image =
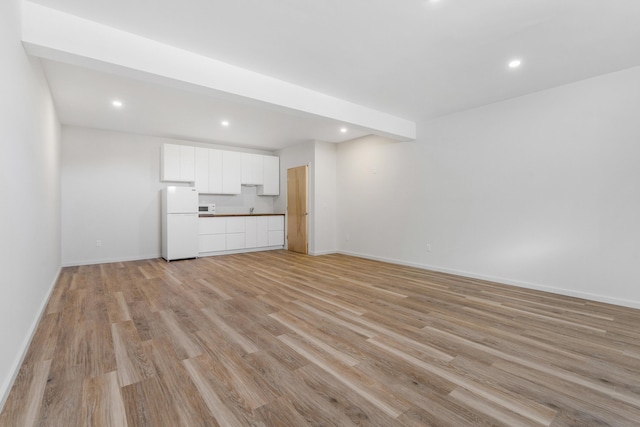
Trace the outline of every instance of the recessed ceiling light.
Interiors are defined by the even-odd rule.
[[[521,66],[522,62],[520,59],[513,59],[515,60],[511,60],[508,64],[509,68],[515,69]]]
[[[115,107],[119,108],[123,106],[123,102],[119,100],[114,100],[113,102],[112,100],[112,105]]]
[[[347,128],[343,127],[340,129],[341,134],[342,133],[346,133],[347,132]]]
[[[229,121],[225,120],[224,119],[221,123],[222,126],[227,127],[229,126]]]

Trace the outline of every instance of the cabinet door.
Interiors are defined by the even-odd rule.
[[[257,221],[258,217],[245,217],[245,248],[256,248],[256,229]]]
[[[223,151],[222,162],[222,176],[223,194],[241,194],[241,153],[228,151]]]
[[[191,182],[195,181],[195,147],[189,146],[180,146],[180,181]]]
[[[223,153],[221,150],[213,149],[209,149],[209,192],[213,194],[223,194]]]
[[[258,154],[243,153],[241,154],[242,160],[241,171],[241,183],[248,185],[263,185],[263,156]]]
[[[202,253],[220,251],[224,251],[226,248],[226,234],[213,234],[209,235],[199,235],[199,252]]]
[[[268,237],[269,233],[268,228],[268,217],[264,216],[256,217],[256,247],[264,247],[269,246]]]
[[[280,246],[284,245],[284,231],[269,231],[268,236],[268,245],[271,246]]]
[[[196,147],[195,152],[195,186],[197,189],[198,193],[210,193],[209,180],[210,169],[209,168],[209,149],[204,148]]]
[[[185,146],[174,144],[163,144],[161,151],[161,181],[189,182],[195,182],[195,147],[189,146]]]
[[[264,162],[263,160],[266,156],[255,154],[252,157],[253,180],[253,184],[258,185],[262,185],[264,182]]]
[[[245,233],[245,216],[239,216],[237,217],[230,217],[226,218],[226,233]]]
[[[226,218],[205,217],[201,217],[198,222],[199,228],[199,235],[216,234],[226,234]]]
[[[232,233],[230,234],[226,234],[226,249],[230,250],[245,249],[245,233]]]
[[[163,144],[161,150],[161,181],[180,181],[180,146],[172,144]]]
[[[247,153],[241,153],[241,184],[253,184],[254,177],[253,170],[253,154]]]
[[[258,188],[257,195],[279,195],[280,168],[279,167],[279,157],[273,156],[263,156],[263,185]]]
[[[268,227],[269,231],[273,231],[284,230],[284,215],[277,215],[273,216],[269,216],[268,219]]]

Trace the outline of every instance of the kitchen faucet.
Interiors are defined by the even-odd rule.
[[[253,214],[254,208],[255,207],[251,207],[250,210],[250,214]]]

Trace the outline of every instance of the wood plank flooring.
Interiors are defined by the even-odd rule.
[[[170,262],[155,260],[64,268],[0,418],[0,426],[490,426],[640,426],[640,311],[497,284],[340,255],[310,257],[281,250]]]

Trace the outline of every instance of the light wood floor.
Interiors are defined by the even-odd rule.
[[[169,263],[159,260],[64,268],[0,418],[1,426],[319,426],[467,426],[640,426],[640,311],[339,255],[309,257],[282,251],[214,257]]]

